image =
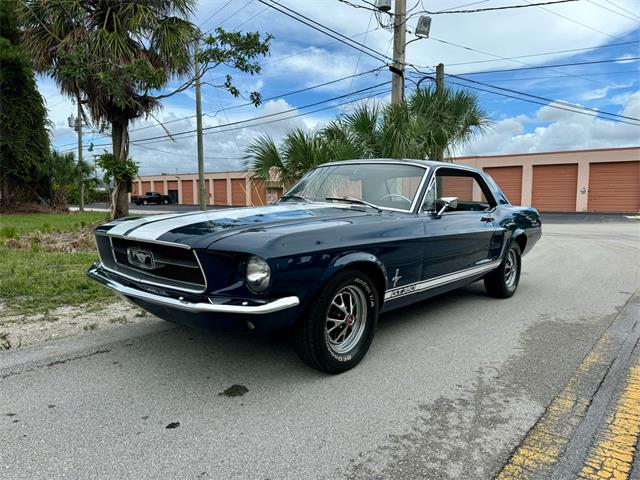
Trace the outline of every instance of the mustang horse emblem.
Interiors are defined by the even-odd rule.
[[[128,260],[131,265],[145,269],[151,270],[156,268],[154,259],[153,255],[150,251],[141,249],[134,247],[129,247],[127,250],[127,254]]]

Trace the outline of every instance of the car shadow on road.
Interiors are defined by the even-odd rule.
[[[270,385],[275,388],[279,385],[296,384],[330,378],[352,378],[379,367],[398,346],[406,344],[409,349],[417,336],[427,339],[431,326],[443,322],[465,322],[458,314],[451,316],[446,313],[453,307],[457,309],[471,309],[480,302],[496,301],[487,297],[481,284],[475,284],[449,293],[445,294],[381,315],[375,341],[365,360],[355,369],[337,377],[333,377],[306,366],[297,358],[292,345],[290,333],[282,332],[266,335],[254,336],[215,332],[205,332],[182,327],[176,327],[162,332],[132,340],[124,344],[123,349],[134,347],[135,354],[130,357],[140,375],[158,375],[158,370],[171,377],[173,382],[189,384],[192,389],[196,379],[243,385],[268,377]]]

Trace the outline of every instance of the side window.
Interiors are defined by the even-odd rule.
[[[440,168],[436,173],[436,179],[431,188],[427,193],[423,206],[423,211],[435,211],[441,208],[440,202],[437,200],[444,197],[456,197],[458,201],[457,207],[447,211],[480,211],[489,210],[497,205],[487,186],[480,176],[472,172],[454,169]]]

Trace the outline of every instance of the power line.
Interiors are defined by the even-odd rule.
[[[144,145],[133,145],[134,148],[142,148],[148,150],[166,154],[170,155],[186,157],[194,159],[196,158],[195,154],[191,155],[182,153],[159,149],[151,147]],[[204,158],[208,160],[240,160],[245,157],[215,157],[205,156]]]
[[[559,0],[555,1],[552,1],[536,3],[530,3],[527,5],[513,5],[496,7],[492,7],[468,10],[450,10],[431,12],[433,11],[424,10],[424,12],[430,15],[445,14],[457,14],[478,13],[490,11],[506,10],[511,9],[516,9],[532,7],[536,6],[541,8],[545,5],[553,5],[557,4],[574,2],[579,0]]]
[[[552,108],[568,111],[570,112],[620,123],[623,123],[640,127],[640,123],[633,123],[625,120],[603,116],[606,113],[584,107],[578,106],[575,107],[591,110],[595,113],[566,107],[556,104],[564,102],[549,99],[545,99],[545,102],[519,96],[512,95],[498,91],[490,90],[473,85],[463,84],[449,80],[447,83],[465,88],[471,88],[476,90],[531,103]],[[498,90],[511,91],[518,95],[535,98],[545,98],[539,97],[529,94],[487,84],[483,84],[491,88]],[[454,76],[464,81],[471,82],[471,80]],[[427,78],[434,79],[428,75]],[[481,82],[472,82],[481,84]],[[618,115],[616,114],[608,114],[611,115]],[[425,72],[418,72],[424,74]]]
[[[257,0],[260,2],[299,22],[304,24],[330,37],[373,58],[386,64],[391,59],[383,56],[383,54],[365,45],[355,41],[339,32],[323,25],[287,7],[272,0],[273,3],[269,3],[265,0]]]
[[[614,10],[610,8],[595,2],[596,1],[590,0],[586,0],[590,3],[603,9],[613,13],[620,16],[631,20],[637,22],[635,23],[640,23],[640,20],[636,18],[629,16]]]
[[[297,113],[289,116],[258,123],[253,125],[245,125],[219,130],[205,132],[204,135],[208,135],[228,132],[251,127],[258,127],[265,125],[279,122],[312,114],[350,104],[363,100],[374,98],[381,94],[388,92],[388,89],[385,88],[360,97],[309,111]],[[168,137],[163,140],[158,140],[154,142],[150,142],[150,144],[160,143],[170,140]],[[291,109],[291,110],[280,112],[275,115],[279,115],[298,109]],[[179,141],[187,139],[190,137],[181,137],[176,140]],[[259,117],[253,119],[245,120],[245,122],[256,120],[263,117]],[[136,144],[135,147],[142,147],[143,145]],[[100,146],[109,146],[110,144],[97,145]],[[374,86],[370,89],[374,89],[378,86]],[[144,147],[149,148],[146,143]],[[386,82],[386,86],[391,82]],[[226,125],[221,125],[218,127],[223,127]],[[298,108],[307,108],[305,106]],[[326,100],[331,101],[332,99]]]
[[[594,61],[578,62],[562,64],[544,65],[509,69],[491,70],[485,71],[464,73],[464,75],[475,75],[493,73],[497,73],[528,70],[541,69],[565,67],[594,64],[598,64],[616,62],[629,62],[639,60],[640,57],[631,57],[627,58],[621,58],[602,60]]]
[[[511,61],[519,64],[531,67],[535,66],[535,65],[516,59],[512,57],[506,57],[489,52],[458,44],[444,40],[433,37],[430,39],[438,42],[457,47],[463,49],[491,56],[498,59]],[[585,80],[602,85],[607,85],[600,81],[593,79],[585,78]],[[571,76],[580,77],[580,74],[573,74]],[[560,73],[565,73],[555,70],[551,70]]]
[[[260,116],[249,119],[235,121],[224,124],[215,125],[203,128],[203,131],[215,130],[229,126],[239,125],[277,116],[303,109],[309,108],[333,101],[338,100],[357,94],[372,90],[389,84],[391,82],[387,81],[351,92],[301,106],[292,108],[284,111]],[[131,140],[130,143],[132,145],[159,139],[163,139],[172,140],[173,138],[197,132],[193,129],[188,131],[179,132],[169,135],[162,135],[141,139]],[[104,146],[110,144],[100,144],[94,146]],[[335,108],[336,104],[327,108]],[[278,119],[274,121],[279,121],[284,119]],[[251,127],[258,125],[249,125]],[[241,128],[246,128],[246,125]]]
[[[205,24],[221,11],[229,5],[234,0],[228,0],[223,6],[219,8],[200,24],[199,27],[201,27]]]
[[[256,0],[249,0],[248,2],[236,10],[231,14],[228,16],[224,18],[224,20],[218,22],[218,25],[221,25],[228,20],[233,17],[241,11],[243,10],[253,3]]]
[[[591,117],[622,123],[638,126],[640,127],[640,124],[633,123],[622,120],[617,120],[613,118],[603,117],[596,114],[591,114],[587,112],[563,107],[558,105],[545,103],[530,99],[525,98],[485,89],[475,86],[462,84],[457,82],[449,81],[450,84],[456,85],[465,88],[469,88],[505,97],[527,102],[539,105],[553,108],[584,115]]]
[[[622,42],[603,45],[595,46],[561,50],[539,53],[515,56],[511,57],[501,57],[498,59],[507,60],[513,60],[517,59],[551,55],[563,53],[567,53],[588,50],[613,47],[617,46],[640,43],[639,39],[632,41]],[[479,60],[466,62],[452,63],[447,64],[448,67],[463,65],[467,65],[494,62],[498,60]],[[436,38],[435,41],[445,42]],[[464,48],[471,49],[470,47],[462,47]]]
[[[623,11],[629,14],[634,17],[638,18],[640,21],[640,16],[639,16],[635,13],[619,5],[611,0],[605,0],[606,2]]]
[[[506,79],[490,79],[487,81],[494,83],[518,81],[540,80],[545,79],[556,79],[566,77],[574,77],[574,75],[552,75],[554,76],[531,77],[514,77]],[[619,70],[621,71],[602,72],[598,72],[582,73],[581,77],[589,76],[614,75],[620,75],[632,73],[636,74],[640,73],[640,70]]]
[[[453,74],[445,74],[448,76],[471,83],[477,84],[496,89],[529,97],[548,102],[565,105],[572,108],[594,112],[603,115],[611,116],[617,118],[631,120],[636,122],[640,122],[640,118],[631,117],[583,106],[569,102],[560,100],[555,100],[545,97],[503,87],[499,87],[486,83]]]
[[[312,107],[351,96],[355,94],[360,93],[380,87],[389,83],[388,81],[376,85],[367,87],[341,95],[302,106],[303,107],[294,107],[288,110],[260,116],[250,119],[241,120],[224,124],[211,126],[203,128],[202,131],[207,131],[220,128],[226,126],[231,126],[280,115],[300,109],[308,108]],[[162,138],[168,137],[168,135],[162,135],[143,139],[131,140],[130,144]],[[170,135],[173,137],[194,133],[197,131],[193,129],[177,133]]]
[[[532,6],[537,6],[541,9],[545,11],[561,18],[565,19],[574,23],[582,26],[593,31],[612,38],[616,38],[615,37],[607,33],[585,24],[581,22],[561,14],[549,9],[543,7],[543,6],[531,4],[528,0],[523,0],[527,3]]]
[[[490,11],[526,8],[537,6],[551,5],[579,1],[577,0],[558,0],[554,1],[549,1],[526,5],[514,5],[495,7],[462,10],[450,9],[438,11],[430,11],[425,9],[419,12],[415,12],[412,16],[423,13],[431,15],[446,14],[457,14],[480,13]],[[378,11],[377,7],[373,3],[371,7],[352,3],[348,0],[338,0],[339,2],[347,4],[355,8],[368,9],[366,10]],[[473,2],[464,6],[480,3],[484,3],[488,0]],[[386,12],[390,15],[394,15],[392,12]],[[456,8],[462,8],[460,7],[453,7]]]
[[[233,28],[235,30],[239,29],[242,26],[261,15],[269,9],[270,8],[266,7],[265,8],[261,10],[257,13],[242,22]]]
[[[384,66],[347,76],[342,77],[332,80],[293,91],[278,94],[262,99],[263,102],[290,96],[326,86],[357,77],[363,76],[371,73],[378,72],[384,68]],[[219,113],[230,110],[253,105],[252,101],[224,108],[212,113],[203,114],[210,117],[214,117]],[[162,125],[166,125],[172,123],[193,118],[197,115],[192,115],[162,122]],[[129,130],[129,133],[158,127],[158,125],[150,125]],[[110,138],[110,135],[105,135],[95,138],[98,140],[106,138]],[[63,148],[72,143],[59,145],[58,148]]]

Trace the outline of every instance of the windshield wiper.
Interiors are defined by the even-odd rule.
[[[300,200],[301,200],[307,203],[313,202],[309,199],[303,196],[294,194],[288,194],[286,195],[281,196],[279,200],[295,199]]]
[[[376,205],[360,199],[354,197],[348,196],[344,196],[342,197],[325,197],[326,200],[334,200],[345,201],[347,202],[360,204],[368,206],[377,210],[382,213],[383,209],[382,208]]]

